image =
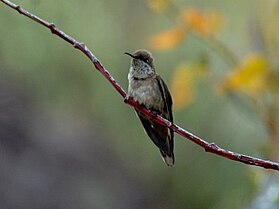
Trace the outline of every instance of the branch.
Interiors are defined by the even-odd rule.
[[[205,141],[175,124],[159,116],[155,115],[150,111],[136,102],[132,99],[128,97],[126,93],[123,89],[115,80],[91,51],[87,47],[84,43],[76,41],[76,40],[59,29],[52,23],[50,23],[34,15],[23,9],[19,6],[7,0],[0,0],[1,2],[5,4],[9,7],[17,11],[21,14],[46,27],[53,33],[72,45],[75,48],[79,50],[89,58],[96,68],[106,79],[124,99],[124,102],[135,108],[142,113],[157,122],[171,129],[178,134],[190,140],[203,148],[207,152],[213,153],[228,159],[241,162],[247,164],[262,167],[268,169],[279,170],[279,163],[267,160],[265,160],[245,155],[236,153],[222,148],[213,143],[209,143]]]

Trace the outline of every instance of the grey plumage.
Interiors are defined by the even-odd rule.
[[[132,57],[131,65],[128,77],[129,82],[128,93],[129,96],[139,103],[152,111],[157,114],[173,122],[172,109],[172,98],[167,86],[160,76],[156,74],[154,65],[153,58],[150,52],[146,50],[138,50],[132,54],[129,53],[125,53]],[[174,153],[173,155],[174,144],[173,137],[174,139],[174,134],[172,130],[166,127],[165,127],[140,113],[137,109],[136,112],[147,134],[159,149],[164,160],[166,164],[170,166],[174,165]]]

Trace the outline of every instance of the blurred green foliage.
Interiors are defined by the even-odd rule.
[[[50,31],[22,16],[0,3],[0,78],[7,86],[1,89],[9,95],[7,88],[11,86],[24,95],[28,101],[25,109],[15,114],[21,118],[26,139],[41,147],[51,147],[45,151],[45,156],[51,156],[55,151],[55,158],[50,162],[61,161],[58,167],[52,167],[52,173],[67,172],[67,181],[64,177],[59,178],[63,185],[73,185],[73,194],[65,195],[57,188],[44,191],[44,187],[38,187],[35,194],[54,193],[66,202],[74,196],[77,204],[63,208],[190,208],[225,209],[248,208],[259,190],[265,175],[263,169],[249,166],[235,162],[207,153],[192,143],[176,135],[175,146],[176,166],[170,169],[161,161],[159,152],[145,134],[133,111],[95,69],[86,57],[67,43],[50,33]],[[148,48],[148,40],[152,35],[170,27],[174,24],[167,14],[155,12],[148,7],[147,1],[126,0],[112,1],[85,1],[23,0],[15,2],[24,8],[47,21],[52,22],[63,31],[87,45],[120,84],[126,89],[130,59],[123,54],[126,51],[131,52],[140,48]],[[216,78],[225,75],[231,68],[221,55],[216,52],[202,41],[192,36],[173,49],[166,51],[154,51],[156,70],[169,84],[175,68],[183,60],[195,63],[205,56],[209,61],[210,68],[215,72],[214,77],[207,78],[209,82],[204,82],[198,86],[198,94],[195,101],[187,107],[174,112],[174,122],[210,142],[214,142],[226,149],[255,156],[262,157],[260,147],[265,144],[268,136],[265,126],[256,109],[248,100],[224,95],[217,96],[211,87]],[[249,53],[254,51],[250,30],[253,23],[265,26],[263,32],[268,37],[270,27],[278,20],[279,1],[245,0],[226,1],[216,0],[209,1],[197,0],[172,0],[176,8],[191,7],[217,10],[223,14],[225,21],[223,29],[217,34],[217,38],[241,60]],[[72,146],[66,156],[77,155],[73,163],[71,156],[66,169],[60,171],[65,162],[61,160],[69,142]],[[50,203],[46,200],[32,205],[29,200],[29,208],[43,208]],[[11,196],[8,203],[0,203],[9,205],[19,195],[12,190],[4,195]],[[34,170],[23,167],[21,171],[27,175],[33,176]],[[84,163],[82,169],[70,169],[75,162]],[[0,168],[9,170],[13,163]],[[59,204],[53,203],[53,208],[60,208]],[[31,168],[35,163],[31,160],[28,164]],[[105,155],[107,160],[99,161]],[[90,160],[98,162],[91,165]],[[45,179],[38,179],[38,184]],[[35,157],[41,155],[36,152]],[[17,186],[25,188],[23,184]],[[84,148],[79,151],[79,146]]]

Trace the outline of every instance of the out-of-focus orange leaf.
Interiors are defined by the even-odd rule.
[[[171,48],[175,46],[182,41],[185,37],[187,33],[187,32],[184,27],[180,26],[176,27],[175,27],[163,32],[153,36],[154,37],[151,37],[149,41],[149,45],[152,49],[159,50],[166,50]]]
[[[191,9],[187,9],[183,10],[181,15],[183,20],[184,24],[192,30],[200,35],[210,35],[219,29],[220,29],[223,24],[223,19],[222,15],[217,12],[210,11],[206,12],[193,8],[189,8]]]
[[[148,3],[149,8],[157,12],[161,12],[166,10],[169,6],[170,5],[170,1],[168,0],[147,0],[147,5]]]
[[[195,94],[196,84],[199,80],[200,77],[204,75],[205,69],[204,71],[204,66],[200,65],[194,65],[185,63],[180,65],[179,65],[175,71],[171,81],[171,86],[170,84],[171,89],[174,106],[174,109],[180,109],[190,104],[191,104],[195,97]]]
[[[267,61],[263,56],[257,55],[250,55],[250,56],[246,58],[240,66],[239,66],[219,85],[217,91],[222,92],[241,91],[246,93],[251,96],[255,96],[262,93],[266,88],[267,86],[267,79],[268,75],[270,72]]]
[[[219,13],[215,12],[209,12],[205,13],[197,9],[186,9],[182,11],[182,23],[179,25],[158,34],[153,36],[149,40],[149,44],[150,48],[157,50],[167,50],[172,48],[183,41],[190,29],[191,30],[201,35],[210,35],[214,33],[222,25],[223,19]],[[159,4],[159,0],[158,1],[152,0]]]

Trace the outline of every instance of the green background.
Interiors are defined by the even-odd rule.
[[[208,153],[188,140],[175,134],[175,147],[176,165],[172,168],[167,167],[162,161],[158,150],[146,136],[137,117],[131,107],[123,103],[123,99],[110,85],[83,54],[56,36],[51,34],[49,30],[24,17],[1,3],[0,8],[0,179],[0,208],[138,208],[155,209],[170,208],[211,209],[260,208],[273,208],[262,206],[256,202],[257,197],[267,193],[263,188],[266,181],[270,179],[269,174],[262,168],[252,167]],[[134,0],[103,1],[93,0],[76,1],[72,0],[60,1],[23,0],[16,2],[29,11],[50,22],[71,36],[87,45],[124,89],[128,87],[127,76],[130,62],[130,58],[124,55],[125,51],[132,52],[140,48],[148,48],[147,41],[149,37],[175,25],[165,14],[154,12],[148,8],[146,1]],[[253,156],[262,157],[259,147],[266,142],[265,128],[257,113],[246,100],[216,95],[208,83],[199,86],[197,98],[191,105],[181,110],[174,111],[174,120],[180,126],[210,142],[214,142],[227,149]],[[177,7],[196,7],[202,9],[213,9],[221,12],[225,19],[225,26],[216,36],[242,60],[252,50],[250,27],[254,20],[266,26],[273,20],[271,15],[277,14],[278,1],[244,0],[181,1],[174,1]],[[169,85],[176,66],[183,60],[194,61],[206,53],[210,60],[210,67],[220,78],[231,69],[223,58],[196,39],[190,37],[177,47],[167,51],[154,51],[156,70]],[[276,196],[271,201],[263,200],[276,208]],[[274,185],[277,175],[274,171]]]

